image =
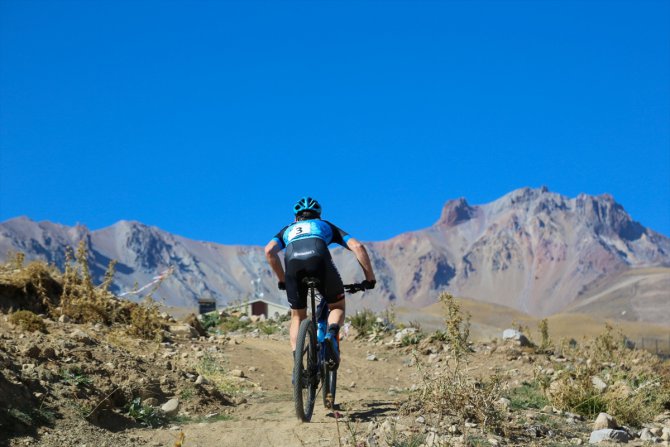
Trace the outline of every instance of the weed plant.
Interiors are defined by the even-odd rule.
[[[96,287],[93,282],[88,261],[89,256],[87,242],[83,239],[79,244],[75,254],[71,249],[67,249],[65,267],[62,275],[56,268],[41,261],[34,261],[24,266],[25,256],[21,253],[16,254],[10,261],[0,266],[0,283],[8,284],[23,291],[24,296],[28,299],[35,297],[39,300],[39,306],[53,318],[58,318],[63,314],[77,323],[89,322],[110,325],[114,323],[130,324],[129,333],[143,338],[159,340],[162,338],[164,326],[158,310],[158,306],[149,296],[144,306],[119,299],[109,290],[114,277],[116,261],[111,261],[107,268],[102,283]],[[26,330],[42,330],[44,323],[36,316],[32,316],[25,311],[13,312],[11,317]],[[35,308],[28,303],[23,307]]]
[[[91,378],[83,373],[80,369],[76,368],[70,369],[61,369],[60,371],[61,381],[65,383],[79,387],[83,387],[88,386],[92,384]]]
[[[445,322],[446,330],[443,334],[445,339],[454,355],[458,357],[462,357],[470,352],[469,342],[470,328],[470,314],[463,314],[459,305],[451,294],[444,292],[439,296],[440,303],[442,303],[445,311]]]
[[[46,326],[42,318],[30,311],[26,310],[23,310],[12,313],[9,318],[10,323],[14,324],[20,327],[24,330],[31,332],[40,331],[38,332],[46,333],[47,331]]]
[[[217,328],[221,322],[221,319],[217,311],[206,313],[201,315],[201,323],[203,327],[206,331],[210,332]]]
[[[421,376],[421,386],[412,394],[410,402],[419,407],[425,412],[435,414],[442,418],[446,416],[455,418],[462,423],[469,421],[481,424],[483,428],[497,432],[501,430],[504,418],[498,403],[505,390],[505,383],[500,375],[496,373],[487,378],[479,378],[469,375],[466,370],[466,364],[463,358],[454,357],[448,360],[438,369],[432,370],[426,367],[416,355],[416,364]]]
[[[369,336],[375,338],[380,335],[387,333],[393,330],[396,326],[395,312],[392,306],[383,311],[379,316],[369,309],[363,309],[348,317],[347,318],[351,326],[356,329],[359,337]]]
[[[558,378],[552,382],[545,376],[538,376],[538,381],[552,404],[559,409],[575,412],[591,418],[603,411],[615,417],[619,423],[638,427],[651,420],[670,406],[670,374],[659,359],[646,351],[630,349],[625,346],[623,335],[615,333],[610,325],[606,325],[604,332],[591,343],[566,349],[564,353],[574,358],[573,367],[567,367],[563,364],[557,364],[554,368],[560,368]],[[608,386],[603,390],[597,390],[592,381],[597,376]]]
[[[126,415],[141,425],[151,428],[162,426],[167,422],[165,416],[158,411],[154,407],[142,404],[141,398],[137,397],[127,406]]]

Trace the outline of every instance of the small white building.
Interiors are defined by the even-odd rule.
[[[290,312],[290,307],[260,298],[255,298],[243,303],[229,306],[224,309],[226,311],[239,311],[248,315],[263,315],[267,318],[273,318],[287,314]]]

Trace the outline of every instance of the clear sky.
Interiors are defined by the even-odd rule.
[[[0,0],[0,221],[20,215],[71,225],[80,222],[95,230],[123,219],[138,220],[187,237],[228,244],[264,244],[292,218],[291,207],[301,195],[311,194],[322,202],[325,217],[363,240],[380,240],[433,224],[446,200],[463,196],[472,204],[487,203],[518,187],[543,185],[565,195],[610,193],[641,223],[670,236],[670,2],[666,1],[329,1],[63,1]]]

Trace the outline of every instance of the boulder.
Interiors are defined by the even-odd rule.
[[[655,442],[657,437],[653,435],[650,429],[648,428],[644,428],[639,432],[639,436],[640,440],[650,442]]]
[[[178,410],[179,404],[179,400],[178,398],[174,398],[169,400],[164,404],[162,405],[161,410],[168,416],[172,416],[176,415]]]
[[[591,381],[593,386],[598,392],[602,393],[607,389],[607,385],[601,378],[597,376],[592,376]]]
[[[502,336],[503,340],[512,342],[521,347],[529,347],[533,345],[528,338],[519,331],[514,329],[505,329]]]
[[[613,417],[606,413],[600,413],[597,417],[593,425],[593,430],[596,431],[604,429],[615,429],[619,427],[616,421]]]
[[[198,334],[195,328],[187,324],[179,324],[175,325],[171,325],[169,328],[170,333],[178,337],[187,338],[197,338]]]
[[[589,443],[594,444],[605,442],[619,442],[626,443],[630,438],[629,434],[625,430],[607,429],[600,429],[592,432],[589,439]]]
[[[399,342],[401,342],[404,337],[417,333],[417,329],[412,327],[408,327],[403,329],[395,334],[394,339],[394,341]]]
[[[184,318],[183,323],[187,324],[192,327],[193,327],[197,334],[196,336],[207,336],[207,332],[202,325],[195,314],[193,313]]]
[[[83,331],[79,329],[76,329],[70,333],[70,337],[78,342],[82,343],[86,345],[91,345],[95,343],[93,339],[87,334]]]

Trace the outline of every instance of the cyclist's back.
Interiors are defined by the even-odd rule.
[[[332,259],[328,245],[334,242],[349,250],[353,251],[364,272],[366,280],[362,283],[365,288],[372,289],[375,285],[375,277],[368,254],[362,244],[332,223],[321,219],[321,205],[310,197],[303,197],[294,206],[295,221],[281,229],[265,248],[266,257],[279,280],[279,288],[286,290],[289,303],[291,307],[291,323],[290,332],[292,349],[295,350],[297,332],[301,321],[306,317],[307,285],[301,280],[306,277],[313,277],[319,280],[318,290],[327,302],[330,309],[328,339],[336,340],[339,328],[343,324],[345,307],[343,283]],[[285,271],[279,259],[278,252],[286,248],[285,259]],[[334,350],[337,351],[336,341],[333,341]]]
[[[307,287],[302,283],[302,279],[308,276],[316,278],[320,281],[319,291],[329,303],[335,302],[340,300],[344,291],[341,278],[334,264],[328,247],[329,243],[336,243],[346,248],[346,243],[351,237],[345,232],[329,222],[317,218],[311,219],[299,220],[285,227],[273,239],[279,242],[281,247],[286,249],[285,256],[285,285],[288,299],[293,309],[300,309],[306,307]]]

